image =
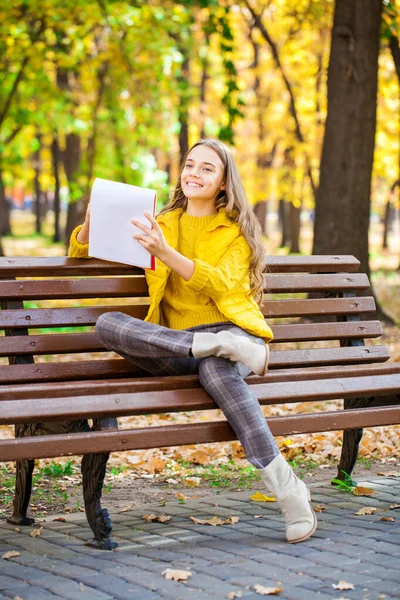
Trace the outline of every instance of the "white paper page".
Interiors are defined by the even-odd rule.
[[[145,211],[154,216],[156,194],[154,190],[102,179],[96,178],[91,191],[90,210],[89,256],[115,262],[119,262],[145,268],[152,268],[152,255],[132,237],[136,233],[141,233],[140,229],[131,223],[132,219],[139,221],[150,228],[151,224],[144,215]]]

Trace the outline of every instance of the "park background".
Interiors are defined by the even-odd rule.
[[[400,92],[399,5],[389,0],[239,0],[164,1],[62,0],[0,1],[0,256],[64,256],[72,229],[83,220],[95,176],[157,189],[159,208],[165,204],[177,178],[180,161],[190,145],[202,137],[216,137],[231,145],[249,201],[261,223],[267,253],[352,254],[361,260],[361,271],[371,273],[373,288],[385,326],[384,342],[388,344],[393,360],[400,360],[400,269]],[[257,478],[253,469],[248,467],[239,442],[111,455],[110,491],[116,478],[160,479],[197,485],[246,485]],[[282,451],[311,477],[314,470],[334,463],[340,454],[341,434],[337,432],[280,439]],[[373,468],[374,460],[393,461],[400,456],[397,426],[366,431],[359,456],[364,468]],[[66,461],[41,461],[40,476],[56,477],[63,474],[77,480],[76,464]],[[1,472],[5,507],[12,500],[12,465]],[[54,505],[68,501],[68,478],[54,494]],[[48,487],[45,500],[38,483],[36,501],[50,511]],[[155,425],[162,419],[181,419],[185,417],[166,415],[145,418]],[[12,428],[0,427],[0,436],[12,437]],[[144,417],[126,420],[130,426],[142,425]],[[265,414],[278,414],[282,407],[264,408]],[[300,404],[286,408],[289,412],[309,409]]]

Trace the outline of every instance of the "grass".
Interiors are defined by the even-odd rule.
[[[356,486],[350,475],[345,472],[346,471],[342,471],[340,472],[344,474],[344,478],[343,480],[337,479],[336,478],[331,481],[331,483],[335,484],[337,488],[343,491],[348,493],[353,494],[353,491]]]
[[[233,487],[241,489],[251,488],[252,484],[260,480],[260,476],[257,470],[254,466],[250,465],[243,467],[236,464],[231,460],[224,464],[196,465],[182,459],[178,459],[179,466],[185,470],[185,477],[189,477],[196,476],[200,478],[203,483],[208,485],[213,488],[226,488]]]
[[[34,472],[32,479],[32,494],[30,503],[31,507],[36,508],[35,515],[40,517],[45,516],[47,510],[54,509],[64,505],[69,499],[69,495],[67,489],[62,484],[62,478],[67,475],[71,476],[76,474],[76,468],[72,460],[64,464],[53,462]],[[0,516],[9,516],[14,497],[15,481],[15,473],[10,471],[6,466],[1,466],[0,471]]]

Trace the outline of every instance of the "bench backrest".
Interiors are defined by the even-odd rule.
[[[144,318],[148,308],[148,292],[143,270],[128,266],[91,259],[87,260],[64,258],[0,258],[0,358],[0,383],[18,383],[125,377],[136,370],[126,361],[108,353],[105,358],[92,354],[105,351],[93,330],[97,318],[103,311],[120,310],[138,318]],[[270,365],[271,369],[342,364],[347,365],[385,361],[389,358],[387,347],[379,345],[365,346],[364,339],[380,337],[382,330],[379,321],[361,320],[360,315],[375,312],[374,298],[363,295],[370,285],[366,275],[357,273],[359,262],[352,256],[277,256],[267,258],[265,281],[265,297],[262,310],[275,335]],[[6,358],[13,368],[5,364]]]

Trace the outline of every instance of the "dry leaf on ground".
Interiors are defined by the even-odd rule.
[[[314,511],[320,513],[324,511],[325,511],[326,507],[324,504],[317,504],[319,505],[315,506]]]
[[[234,524],[238,522],[239,522],[240,518],[238,517],[230,517],[224,520],[220,518],[215,516],[209,519],[200,519],[190,516],[192,517],[188,517],[196,524],[202,524],[215,526],[227,524]]]
[[[361,486],[356,486],[353,491],[353,494],[356,496],[371,496],[376,494],[376,493],[373,489]]]
[[[190,576],[191,578],[192,573],[189,571],[166,568],[162,573],[162,575],[164,575],[167,580],[181,581],[185,581],[188,580]]]
[[[148,515],[143,515],[142,517],[147,523],[154,522],[159,522],[164,523],[169,521],[173,518],[171,516],[163,515],[150,514]]]
[[[390,509],[396,509],[400,508],[400,504],[398,504],[394,503],[396,504],[391,504],[390,507]]]
[[[343,590],[354,590],[355,588],[354,584],[348,582],[341,580],[343,581],[340,581],[336,584],[332,584],[332,586],[334,589]]]
[[[9,560],[12,558],[16,557],[21,555],[21,553],[17,551],[9,551],[7,552],[1,556],[2,559]]]
[[[377,474],[378,476],[391,477],[400,477],[400,472],[390,471],[386,472],[378,472]]]
[[[379,520],[381,521],[394,522],[397,520],[393,517],[381,517]]]
[[[275,498],[271,496],[266,496],[266,495],[259,492],[257,492],[251,496],[250,495],[250,499],[256,502],[276,502]]]
[[[243,592],[241,591],[233,591],[228,593],[227,598],[229,600],[233,600],[236,598],[240,598],[243,596]]]
[[[183,484],[186,486],[193,487],[198,487],[201,481],[201,478],[196,476],[192,476],[194,477],[187,477],[183,480]]]
[[[55,518],[51,520],[55,521],[66,522],[66,518],[62,516],[58,517]]]
[[[264,595],[274,595],[278,594],[283,591],[283,587],[267,587],[257,584],[255,584],[253,589],[259,594]]]
[[[135,503],[132,503],[130,504],[118,511],[119,513],[123,513],[128,511],[132,509],[134,506],[135,508]]]
[[[187,496],[181,493],[177,492],[176,491],[176,496],[177,496],[179,500],[185,500],[183,501],[189,500],[193,500],[198,499],[198,496]]]
[[[41,527],[36,529],[35,529],[29,533],[29,536],[32,537],[36,537],[40,536],[43,530],[43,527]]]
[[[151,474],[161,473],[164,469],[166,465],[166,460],[158,458],[153,456],[148,460],[146,464],[141,466],[140,468],[146,471]]]
[[[354,513],[356,515],[371,515],[376,513],[377,512],[377,508],[373,507],[365,507],[361,509]]]

